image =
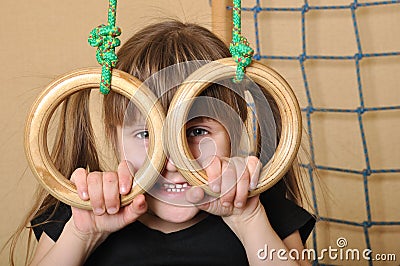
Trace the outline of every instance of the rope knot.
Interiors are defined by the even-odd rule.
[[[118,47],[120,45],[120,41],[117,37],[121,35],[121,31],[118,27],[106,25],[102,24],[91,31],[88,40],[89,44],[93,47],[97,47],[96,56],[98,63],[102,65],[102,79],[100,85],[100,91],[104,94],[108,94],[111,84],[111,74],[112,68],[114,68],[118,60],[117,56],[115,53],[115,47]]]
[[[236,75],[235,79],[234,77],[234,82],[238,82],[242,80],[244,76],[245,70],[246,67],[251,64],[253,53],[254,55],[254,50],[250,47],[249,43],[245,37],[241,36],[240,37],[238,42],[234,42],[234,40],[230,45],[230,50],[232,57],[237,64]]]

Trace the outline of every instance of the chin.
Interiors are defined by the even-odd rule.
[[[194,218],[199,212],[198,208],[194,206],[183,206],[170,204],[156,199],[151,197],[152,200],[148,199],[149,208],[153,211],[155,215],[165,221],[173,223],[182,223],[187,222]]]

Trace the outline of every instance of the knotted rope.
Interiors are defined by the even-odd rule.
[[[230,45],[230,51],[233,58],[236,63],[237,63],[236,76],[234,79],[234,82],[239,82],[244,78],[245,69],[251,62],[254,51],[249,45],[249,43],[245,37],[241,35],[241,0],[234,0],[233,13],[233,32],[232,41]]]
[[[93,29],[90,33],[88,40],[89,44],[94,47],[97,47],[96,56],[98,63],[102,65],[102,73],[100,85],[100,92],[104,94],[108,94],[110,90],[111,86],[112,69],[114,68],[118,60],[117,56],[115,53],[115,47],[120,46],[120,41],[117,37],[121,35],[121,29],[115,26],[116,16],[116,10],[117,0],[109,0],[108,17],[108,25],[103,24]]]

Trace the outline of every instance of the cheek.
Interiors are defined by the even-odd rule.
[[[194,148],[191,149],[194,156],[199,162],[204,162],[207,158],[212,157],[218,154],[218,150],[216,141],[212,138],[208,137],[204,137],[200,142],[201,143],[196,144]]]
[[[217,151],[217,155],[220,157],[230,157],[231,151],[231,147],[229,139],[229,136],[226,134],[224,134],[220,136],[216,140]]]
[[[212,137],[206,137],[201,140],[200,143],[193,144],[189,144],[189,146],[194,158],[199,162],[202,163],[211,158],[215,156],[222,157],[229,157],[231,153],[230,151],[231,149],[229,139],[227,134],[222,134],[215,135],[211,138]]]
[[[121,159],[123,160],[127,160],[131,162],[136,170],[138,170],[144,163],[147,156],[147,143],[144,141],[125,141],[122,146],[121,155]]]

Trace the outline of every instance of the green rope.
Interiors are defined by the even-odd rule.
[[[245,71],[245,67],[250,65],[254,51],[249,45],[249,43],[245,37],[241,35],[241,0],[234,0],[233,3],[234,4],[233,9],[233,32],[232,41],[230,45],[230,51],[233,58],[237,64],[236,75],[233,82],[239,82],[243,79]]]
[[[104,94],[108,94],[111,88],[111,84],[112,70],[115,66],[118,60],[117,56],[115,53],[115,47],[120,46],[120,41],[117,37],[121,35],[121,29],[115,26],[116,16],[116,10],[117,0],[109,0],[108,17],[108,25],[103,24],[93,29],[90,33],[88,40],[89,44],[94,47],[97,47],[96,56],[97,61],[102,65],[102,74],[100,86],[100,92]]]

